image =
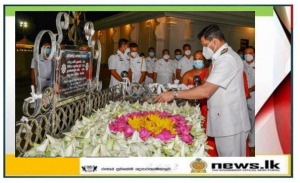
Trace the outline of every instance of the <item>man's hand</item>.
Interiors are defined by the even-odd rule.
[[[111,75],[116,79],[121,82],[122,80],[122,79],[115,69],[111,69],[113,70],[109,70],[111,71]]]
[[[155,98],[154,103],[159,102],[168,102],[173,100],[174,98],[172,91],[168,91],[168,92],[161,93],[158,97]]]
[[[255,84],[254,86],[248,89],[249,95],[250,93],[255,91]]]

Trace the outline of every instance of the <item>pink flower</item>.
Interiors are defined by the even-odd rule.
[[[186,129],[186,126],[177,126],[176,129],[177,133],[180,135],[184,132],[190,131]]]
[[[158,138],[165,142],[166,142],[175,137],[177,135],[170,134],[172,133],[168,130],[164,129],[161,133],[155,136],[155,138]]]
[[[158,112],[159,116],[162,117],[168,117],[172,116],[172,114],[165,111],[163,112]]]
[[[129,125],[127,125],[125,130],[124,133],[125,137],[127,138],[132,136],[135,130]]]
[[[182,136],[181,134],[181,140],[185,142],[189,145],[192,145],[193,139],[193,137],[192,136],[188,134],[187,136],[187,134],[183,134]]]
[[[189,135],[190,131],[193,126],[191,125],[187,125],[189,126],[185,126],[184,128],[181,128],[181,133],[187,135]]]
[[[175,117],[170,117],[170,119],[171,121],[176,122],[177,121]],[[177,123],[175,123],[175,124],[176,124]]]
[[[109,129],[114,132],[117,133],[118,131],[118,126],[115,124],[117,123],[113,123],[109,125]]]
[[[175,124],[175,126],[185,126],[188,121],[189,120],[177,120]]]
[[[144,111],[142,115],[145,116],[147,116],[149,113],[146,111]]]
[[[116,123],[116,124],[118,127],[118,131],[121,132],[125,130],[127,125],[126,124],[126,123],[119,122],[121,123]]]
[[[152,132],[150,132],[144,128],[141,128],[140,132],[139,133],[140,138],[144,141],[146,140],[146,138],[150,137],[152,134]]]
[[[182,117],[180,115],[177,114],[172,117],[175,117],[176,120],[182,120]]]
[[[159,116],[162,117],[167,117],[167,113],[165,111],[163,112],[159,112]]]

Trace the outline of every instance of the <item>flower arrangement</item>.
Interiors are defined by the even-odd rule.
[[[144,141],[151,136],[159,139],[165,142],[169,141],[171,139],[176,137],[176,135],[179,135],[180,139],[190,145],[192,144],[193,137],[190,135],[190,131],[193,125],[185,125],[188,121],[182,116],[177,114],[173,116],[171,113],[156,111],[149,111],[151,112],[143,111],[138,111],[140,112],[135,112],[120,116],[115,118],[116,121],[109,125],[110,130],[116,133],[119,132],[124,132],[125,137],[127,138],[132,136],[134,131],[137,130],[139,133],[140,138]]]
[[[172,104],[163,103],[151,104],[145,103],[142,105],[138,103],[131,104],[128,102],[123,101],[121,102],[112,102],[104,108],[100,109],[88,118],[84,116],[81,121],[77,120],[70,132],[64,133],[64,137],[60,139],[56,139],[49,135],[41,144],[34,144],[34,147],[23,155],[27,157],[35,156],[66,157],[112,156],[113,157],[126,157],[130,156],[141,157],[193,157],[209,156],[205,151],[212,148],[206,144],[207,137],[202,126],[204,118],[201,116],[199,107],[194,107],[187,105],[178,107],[175,102]]]

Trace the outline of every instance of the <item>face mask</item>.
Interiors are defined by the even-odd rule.
[[[191,50],[186,50],[185,53],[185,55],[189,55],[187,56],[191,55]]]
[[[253,56],[249,54],[246,54],[245,56],[245,60],[248,62],[252,61],[253,60]]]
[[[243,54],[239,54],[240,58],[243,60],[244,55]]]
[[[138,53],[136,52],[132,52],[130,53],[132,57],[136,57]]]
[[[129,47],[128,49],[127,47],[124,53],[127,55],[130,51]]]
[[[166,60],[169,59],[169,55],[165,55],[162,57]]]
[[[208,47],[203,46],[203,56],[207,59],[211,59],[214,54],[214,53],[209,47],[209,46],[211,43],[211,42],[206,46]]]
[[[197,69],[200,69],[204,67],[204,62],[201,60],[196,60],[193,62],[193,66]]]
[[[51,49],[49,48],[46,49],[46,54],[50,54],[51,53]]]
[[[154,56],[154,52],[149,52],[149,56],[152,57]]]
[[[182,58],[182,55],[176,55],[176,59],[179,60]]]

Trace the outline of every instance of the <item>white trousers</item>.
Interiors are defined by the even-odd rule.
[[[249,131],[245,132],[241,132],[241,133],[230,136],[219,137],[215,137],[216,148],[219,156],[222,157],[245,157],[246,155],[246,142],[248,135]]]
[[[248,111],[251,124],[251,128],[249,134],[249,142],[248,146],[251,147],[255,147],[255,109],[254,104],[248,104]]]

